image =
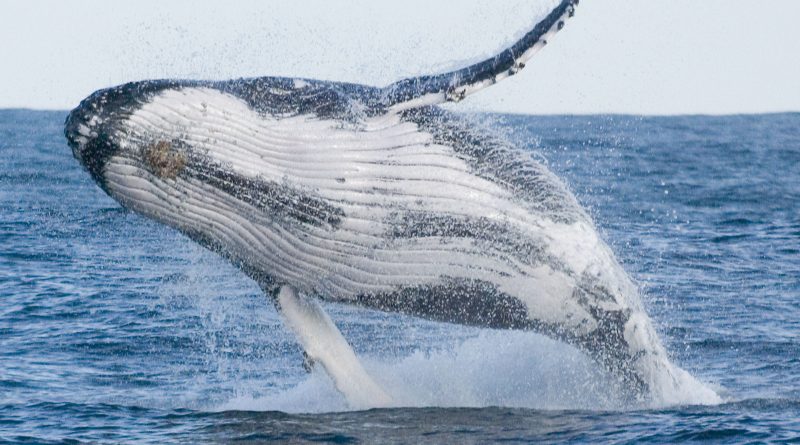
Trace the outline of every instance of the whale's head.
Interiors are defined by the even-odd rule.
[[[199,231],[181,223],[185,208],[178,204],[187,194],[186,185],[188,178],[205,184],[218,179],[223,172],[212,170],[213,164],[203,162],[184,140],[185,132],[173,127],[166,129],[159,125],[165,116],[156,116],[152,123],[145,107],[166,91],[178,91],[189,86],[192,82],[162,81],[145,81],[131,83],[97,91],[82,101],[66,118],[64,133],[73,155],[90,175],[100,188],[124,207],[147,218],[152,219],[191,234]],[[191,158],[195,163],[191,178],[187,172]],[[212,211],[217,211],[208,199],[204,204]]]
[[[131,114],[154,95],[163,90],[174,86],[174,82],[166,81],[147,81],[127,84],[97,91],[82,101],[66,118],[64,133],[74,156],[103,190],[110,194],[106,173],[106,167],[109,160],[115,156],[127,158],[134,164],[143,164],[147,161],[142,157],[142,149],[134,144],[127,144],[129,139],[125,125]]]
[[[74,156],[89,173],[102,189],[106,190],[103,174],[105,162],[119,149],[109,136],[109,127],[111,123],[106,100],[105,91],[98,91],[81,102],[79,106],[70,112],[65,122],[65,136]]]
[[[344,214],[342,209],[317,196],[311,188],[293,181],[286,168],[281,169],[279,149],[286,144],[266,132],[276,120],[252,109],[249,104],[230,94],[191,82],[150,81],[124,85],[96,92],[71,111],[65,122],[65,135],[74,156],[102,189],[125,208],[144,217],[176,229],[202,245],[232,260],[261,284],[270,280],[263,276],[270,268],[260,262],[259,246],[248,238],[251,227],[270,227],[275,224],[288,229],[302,227],[318,230],[332,230],[340,224]],[[253,151],[254,144],[264,148],[263,152]]]

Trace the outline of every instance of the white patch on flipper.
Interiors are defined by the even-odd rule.
[[[293,290],[285,286],[280,291],[278,297],[278,306],[287,324],[295,334],[308,356],[313,360],[321,364],[333,381],[339,391],[344,394],[351,406],[356,409],[364,409],[386,407],[391,404],[391,399],[372,379],[366,372],[348,343],[319,304],[311,299],[301,297]]]

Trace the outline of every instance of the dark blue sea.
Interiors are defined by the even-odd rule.
[[[390,388],[406,408],[351,412],[325,375],[305,373],[300,350],[259,288],[233,267],[173,231],[123,210],[99,189],[73,158],[61,132],[66,112],[0,110],[0,443],[257,443],[264,442],[413,443],[637,442],[800,443],[800,114],[717,117],[645,117],[611,116],[571,117],[484,116],[509,137],[536,153],[566,180],[642,290],[645,303],[674,361],[721,394],[724,404],[662,407],[623,406],[612,389],[603,387],[591,362],[572,349],[535,334],[471,329],[331,305],[328,310],[378,381]]]

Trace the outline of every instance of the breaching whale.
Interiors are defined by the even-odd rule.
[[[560,179],[526,153],[487,129],[436,105],[456,101],[518,73],[574,13],[578,0],[559,0],[537,25],[509,48],[488,60],[449,73],[405,79],[383,88],[307,79],[264,77],[223,81],[163,80],[135,82],[95,92],[68,115],[64,131],[72,152],[102,189],[124,207],[174,228],[232,262],[260,285],[275,304],[311,361],[322,366],[354,408],[391,405],[391,398],[371,379],[318,300],[331,301],[447,322],[491,328],[532,330],[575,346],[621,380],[638,397],[653,397],[666,380],[676,382],[683,371],[671,365],[640,300],[637,289],[597,232],[590,218]]]

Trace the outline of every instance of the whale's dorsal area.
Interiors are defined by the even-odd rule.
[[[577,0],[563,0],[514,46],[485,61],[450,73],[403,80],[384,88],[316,80],[268,77],[217,82],[168,80],[137,82],[99,91],[88,98],[66,120],[66,135],[74,153],[102,188],[128,209],[173,227],[237,265],[271,295],[311,361],[323,367],[355,408],[390,405],[392,399],[369,378],[350,347],[315,300],[328,300],[442,321],[493,328],[534,330],[578,347],[622,380],[638,396],[653,392],[664,380],[675,381],[682,371],[672,367],[640,303],[637,290],[572,194],[544,165],[482,125],[434,106],[462,98],[517,73],[573,13]]]

